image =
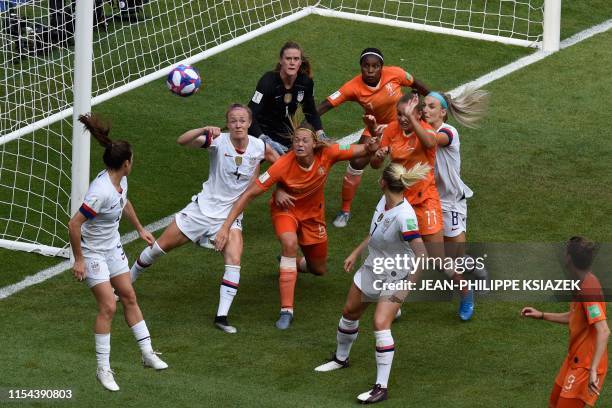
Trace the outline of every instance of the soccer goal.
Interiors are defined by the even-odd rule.
[[[166,75],[170,68],[179,63],[194,63],[248,40],[312,14],[449,34],[538,48],[546,52],[557,51],[559,44],[560,0],[189,0],[0,0],[0,93],[2,97],[0,104],[0,247],[65,257],[69,255],[67,229],[68,218],[78,209],[89,182],[89,154],[90,138],[82,132],[82,126],[74,126],[75,118],[97,104]]]

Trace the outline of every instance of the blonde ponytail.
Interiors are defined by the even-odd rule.
[[[450,114],[456,119],[459,124],[471,128],[476,128],[478,123],[486,114],[488,107],[490,93],[484,90],[465,87],[459,95],[453,97],[448,94],[444,94],[444,99],[448,102]]]
[[[431,166],[424,163],[418,163],[408,170],[402,165],[398,163],[390,163],[383,171],[382,177],[385,181],[389,189],[394,192],[400,192],[427,177],[431,170]]]

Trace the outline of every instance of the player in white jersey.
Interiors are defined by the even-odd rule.
[[[485,113],[488,100],[488,92],[481,90],[474,90],[468,88],[454,99],[449,95],[436,92],[429,93],[424,99],[423,118],[437,130],[437,136],[438,148],[436,153],[435,170],[435,180],[441,202],[443,217],[445,248],[446,256],[455,258],[465,256],[465,251],[467,210],[467,199],[473,196],[473,192],[462,180],[460,174],[461,163],[459,134],[456,128],[446,123],[449,113],[461,124],[472,128]]]
[[[391,325],[408,291],[391,286],[409,282],[416,282],[421,272],[415,257],[426,257],[427,253],[419,232],[418,223],[414,210],[403,195],[404,189],[423,179],[432,168],[428,165],[419,163],[408,171],[399,163],[391,163],[384,170],[379,182],[384,194],[377,206],[372,219],[369,235],[350,255],[344,262],[345,271],[350,272],[363,250],[367,247],[369,252],[367,259],[355,274],[347,298],[337,330],[337,348],[330,361],[315,368],[319,372],[326,372],[348,367],[350,349],[357,337],[360,318],[371,302],[377,301],[373,322],[376,342],[376,353],[377,375],[375,386],[357,397],[360,403],[376,403],[387,399],[387,386],[395,350],[394,342],[391,333]],[[390,265],[385,265],[385,260],[395,260],[398,255],[403,259],[405,255],[411,262]]]
[[[123,304],[125,320],[130,327],[142,352],[142,361],[145,367],[150,367],[160,370],[169,366],[156,355],[152,348],[150,335],[137,301],[129,273],[129,266],[120,241],[119,224],[123,212],[139,233],[140,237],[151,245],[154,241],[152,234],[143,228],[138,219],[133,206],[127,198],[127,176],[131,173],[133,156],[130,144],[124,141],[111,141],[108,136],[111,127],[93,115],[81,115],[79,119],[104,148],[103,158],[106,168],[91,183],[79,211],[71,219],[68,226],[71,246],[74,256],[73,274],[79,281],[85,280],[93,293],[99,309],[94,328],[97,363],[97,378],[107,390],[119,391],[110,366],[110,333],[112,321],[116,309],[115,292]]]
[[[259,164],[263,159],[273,162],[277,156],[271,147],[255,137],[248,135],[248,131],[252,118],[251,110],[244,105],[234,104],[227,109],[226,116],[229,133],[222,133],[218,127],[207,127],[190,130],[179,137],[177,142],[182,145],[194,148],[205,148],[209,153],[209,178],[203,184],[202,191],[192,198],[192,202],[176,214],[175,218],[153,245],[144,249],[131,269],[132,281],[136,280],[139,274],[154,263],[156,259],[170,251],[189,242],[214,241],[216,235],[236,201],[259,172]],[[215,326],[227,333],[236,333],[236,328],[230,325],[227,320],[228,313],[238,288],[240,276],[240,260],[243,248],[242,233],[242,215],[240,215],[231,226],[228,244],[223,250],[225,269],[220,288],[220,299],[217,314],[215,318]]]

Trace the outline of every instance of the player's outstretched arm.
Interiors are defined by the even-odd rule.
[[[386,156],[389,155],[390,151],[390,147],[389,146],[385,146],[380,148],[371,156],[370,161],[370,166],[374,169],[379,169],[384,163]]]
[[[418,92],[418,94],[423,95],[421,96],[426,96],[430,93],[430,89],[422,82],[420,80],[414,79],[414,81],[412,85],[411,86],[412,89]]]
[[[221,133],[220,128],[211,126],[204,127],[190,130],[181,135],[177,140],[177,143],[180,145],[195,148],[207,148],[211,143],[214,138],[218,137]]]
[[[334,108],[333,107],[330,102],[326,99],[320,102],[320,103],[317,107],[317,111],[319,116],[321,116],[330,110]]]
[[[369,234],[351,253],[344,261],[344,269],[347,273],[351,271],[356,263],[359,257],[369,243],[371,237]]]
[[[529,307],[524,307],[521,311],[521,315],[524,317],[528,317],[534,319],[545,320],[557,323],[564,324],[569,324],[569,312],[561,313],[552,313],[540,311],[532,307],[528,306]]]
[[[270,145],[266,143],[265,145],[265,149],[264,156],[265,160],[271,163],[273,163],[277,161],[280,156]]]
[[[420,280],[423,269],[422,267],[423,263],[417,260],[419,258],[423,260],[427,258],[427,252],[423,239],[419,237],[410,240],[408,243],[413,252],[415,257],[414,261],[415,269],[403,279],[415,285]],[[389,299],[400,303],[404,302],[411,291],[407,289],[395,291]]]
[[[247,189],[234,204],[227,218],[216,235],[215,242],[215,246],[216,250],[221,251],[223,250],[228,240],[230,227],[239,215],[243,212],[246,207],[253,199],[265,192],[265,191],[254,182],[252,182]]]
[[[147,242],[148,246],[152,246],[155,241],[155,237],[147,230],[143,227],[138,218],[135,210],[130,200],[128,200],[125,206],[123,211],[126,217],[130,223],[134,226],[140,237],[142,239]]]
[[[82,253],[81,240],[81,226],[88,220],[79,210],[70,220],[68,224],[69,238],[74,257],[73,274],[77,280],[81,281],[86,278],[84,258]]]

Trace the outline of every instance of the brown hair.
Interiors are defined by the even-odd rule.
[[[310,78],[312,78],[312,69],[310,63],[308,59],[305,55],[303,50],[299,44],[295,42],[291,41],[287,41],[281,48],[279,54],[279,58],[282,59],[284,55],[285,50],[290,49],[296,49],[300,51],[302,61],[300,67],[299,72],[305,74]],[[277,63],[274,71],[279,73],[281,67],[280,63]]]
[[[573,265],[580,270],[587,270],[591,267],[596,251],[596,245],[591,241],[581,236],[574,236],[569,239],[566,245],[567,254],[570,258]]]
[[[236,109],[244,109],[248,114],[251,121],[253,117],[251,109],[247,106],[239,103],[233,103],[231,104],[230,104],[226,111],[225,118],[226,116],[226,120],[228,120],[228,116],[230,112]]]
[[[105,150],[103,154],[103,161],[108,168],[114,170],[120,169],[125,161],[131,161],[133,152],[130,143],[122,140],[116,141],[112,141],[109,137],[111,126],[110,122],[93,113],[89,113],[80,115],[78,119]]]

